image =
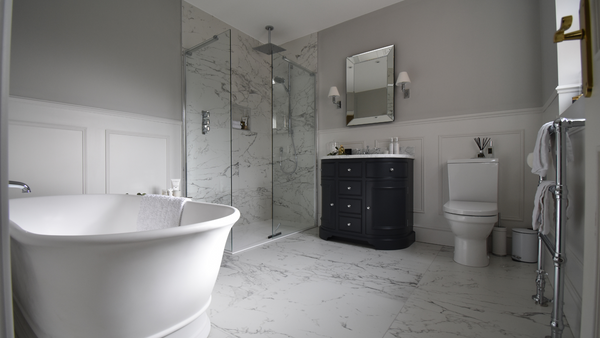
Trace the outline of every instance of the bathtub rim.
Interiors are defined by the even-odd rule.
[[[227,226],[232,225],[240,218],[240,213],[238,209],[232,206],[220,204],[187,200],[186,205],[190,203],[204,205],[214,206],[219,208],[230,209],[231,213],[223,217],[197,223],[163,229],[107,234],[77,235],[62,235],[42,234],[28,231],[23,228],[17,223],[10,219],[10,206],[9,209],[9,222],[10,236],[15,240],[21,243],[32,245],[54,246],[67,244],[72,245],[115,244],[143,242],[161,239],[179,237]],[[107,194],[83,194],[81,195],[60,195],[33,197],[26,199],[48,199],[56,197],[109,196],[122,196],[125,198],[141,198],[141,196],[131,195]],[[11,199],[9,202],[13,200],[22,200],[20,199]],[[185,205],[182,213],[185,213]]]

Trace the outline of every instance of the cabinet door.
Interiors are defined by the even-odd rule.
[[[336,219],[337,210],[336,191],[336,187],[335,180],[322,179],[321,183],[322,193],[322,209],[321,226],[330,229],[335,229],[336,227],[335,223]]]
[[[408,210],[409,205],[412,209],[409,196],[411,191],[406,180],[382,180],[378,181],[366,181],[366,204],[365,208],[366,220],[366,233],[374,235],[408,235],[412,230],[412,217],[409,217],[412,210]]]

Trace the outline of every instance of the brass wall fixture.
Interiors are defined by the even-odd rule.
[[[590,11],[590,7],[589,0],[581,0],[580,5],[580,30],[567,33],[564,32],[571,27],[573,16],[566,16],[562,18],[560,28],[554,35],[554,42],[557,43],[567,40],[582,40],[580,45],[581,53],[582,77],[582,89],[585,97],[591,97],[593,86],[593,64],[592,45]]]

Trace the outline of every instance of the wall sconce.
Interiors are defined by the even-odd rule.
[[[330,89],[328,96],[329,97],[333,98],[332,99],[333,104],[336,105],[338,109],[341,109],[341,101],[338,100],[336,103],[336,97],[339,97],[340,95],[338,90],[336,86],[332,86]]]
[[[411,82],[407,72],[402,71],[398,76],[398,78],[396,82],[396,86],[401,86],[401,89],[403,93],[403,98],[405,99],[410,97],[410,91],[409,86]]]

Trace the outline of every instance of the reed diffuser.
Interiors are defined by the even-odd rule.
[[[485,158],[485,155],[484,150],[488,145],[491,139],[489,138],[483,138],[483,140],[478,137],[479,138],[474,138],[475,142],[477,145],[479,149],[479,153],[477,155],[478,158]]]

